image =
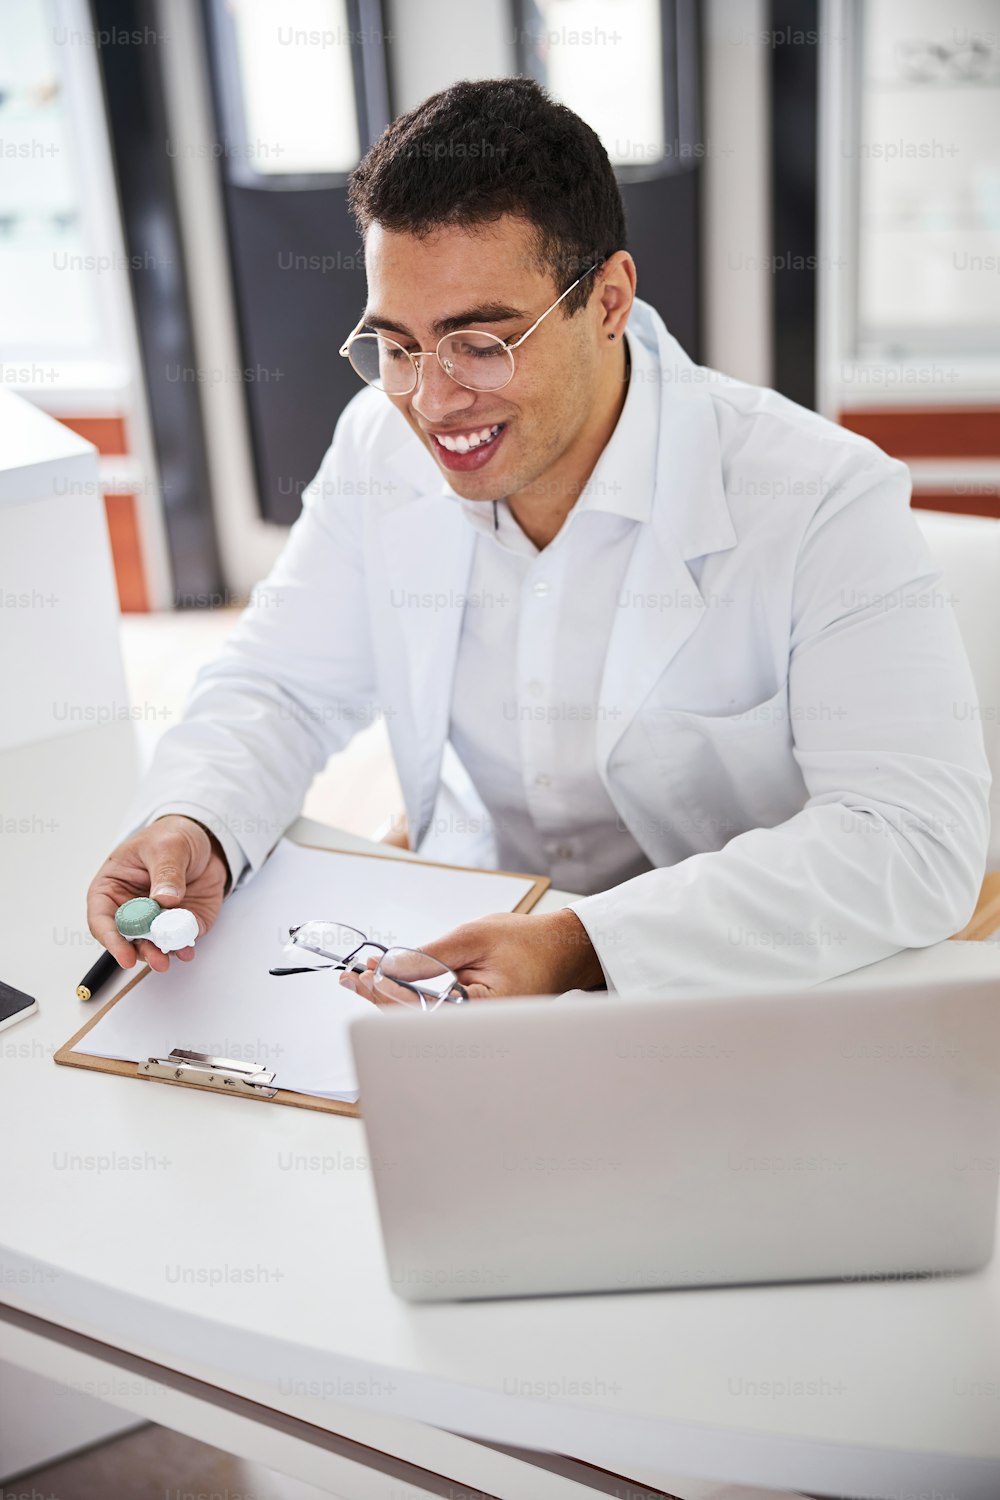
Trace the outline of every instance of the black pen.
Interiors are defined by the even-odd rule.
[[[99,989],[117,972],[121,973],[121,967],[116,959],[108,952],[104,951],[88,971],[76,989],[77,998],[85,1001],[92,999]]]

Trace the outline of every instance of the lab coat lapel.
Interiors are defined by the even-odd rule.
[[[697,585],[672,539],[651,533],[638,539],[618,600],[604,666],[599,701],[605,710],[596,722],[596,746],[599,766],[604,774],[612,751],[666,667],[697,626],[703,601]]]
[[[384,663],[394,682],[393,702],[397,710],[387,725],[409,818],[411,845],[416,847],[430,822],[437,794],[442,754],[448,731],[453,679],[474,547],[474,533],[454,500],[436,493],[420,495],[382,515],[379,526],[388,648]]]
[[[657,446],[656,487],[649,521],[642,526],[620,593],[603,672],[600,702],[611,709],[597,720],[598,767],[607,785],[608,758],[650,691],[702,619],[707,605],[687,564],[690,560],[735,546],[737,538],[725,496],[719,435],[712,396],[698,386],[697,376],[707,374],[688,359],[652,308],[637,303],[634,310],[635,332],[652,347],[654,340],[660,369],[661,404]]]

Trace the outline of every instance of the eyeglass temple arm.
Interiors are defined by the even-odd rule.
[[[388,946],[364,937],[364,940],[342,959],[336,959],[335,956],[319,949],[312,949],[305,945],[308,951],[315,952],[321,956],[330,958],[337,962],[347,963],[366,946],[374,947],[384,954],[388,951]],[[289,938],[293,940],[297,932],[301,931],[301,926],[306,924],[302,924],[298,926],[289,928]],[[349,930],[357,932],[357,928]],[[364,936],[359,931],[358,936]]]
[[[361,318],[345,342],[339,350],[340,357],[347,357],[349,353],[349,346],[364,325],[364,313]]]
[[[294,974],[319,972],[331,968],[361,974],[368,972],[366,966],[337,961],[326,965],[311,966],[289,967],[275,967],[268,970],[269,975],[280,977]]]
[[[515,343],[506,345],[509,350],[516,350],[539,325],[585,277],[600,266],[603,262],[596,262],[578,277],[576,281],[555,301]]]

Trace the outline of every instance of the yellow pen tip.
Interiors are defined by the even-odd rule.
[[[77,997],[82,1000],[89,1000],[91,997],[91,992],[85,985],[79,985],[76,990]]]

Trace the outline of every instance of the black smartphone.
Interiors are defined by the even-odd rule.
[[[38,1010],[37,1000],[0,980],[0,1030],[12,1025]]]

